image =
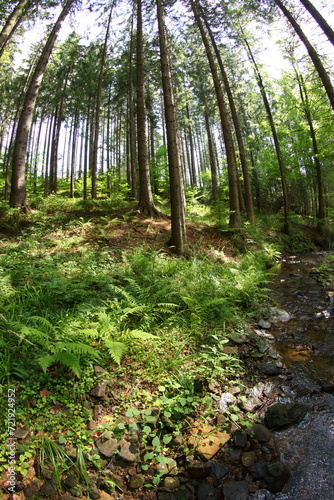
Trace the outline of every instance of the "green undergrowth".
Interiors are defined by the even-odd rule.
[[[84,403],[87,394],[99,380],[93,368],[97,365],[106,370],[108,385],[117,396],[113,404],[112,418],[106,420],[100,430],[119,436],[125,433],[140,432],[143,445],[149,444],[143,461],[144,469],[151,459],[161,461],[170,443],[179,432],[188,415],[211,419],[216,409],[215,400],[205,392],[204,385],[216,380],[236,383],[242,387],[245,367],[235,352],[226,351],[225,347],[231,336],[241,336],[248,332],[248,322],[259,317],[266,307],[265,287],[266,269],[279,257],[278,247],[266,241],[255,228],[248,227],[242,236],[230,235],[239,249],[237,256],[227,258],[221,249],[208,245],[206,251],[193,248],[189,258],[175,257],[162,247],[154,249],[144,242],[130,244],[135,220],[127,213],[94,213],[86,207],[79,213],[77,204],[66,208],[53,205],[28,215],[8,210],[0,222],[2,237],[0,245],[0,347],[1,420],[0,467],[6,468],[6,449],[3,445],[8,436],[6,426],[7,388],[16,388],[16,427],[25,425],[30,431],[29,443],[18,443],[17,454],[18,471],[26,474],[35,451],[42,448],[52,455],[61,454],[61,462],[66,462],[66,453],[58,450],[73,447],[91,466],[98,467],[99,458],[93,447],[94,433],[86,428],[92,417],[92,407]],[[124,244],[113,248],[109,241],[121,231]],[[246,417],[231,408],[231,421],[243,422]],[[117,420],[125,416],[134,418],[124,421]],[[48,439],[52,439],[58,447],[53,448]]]

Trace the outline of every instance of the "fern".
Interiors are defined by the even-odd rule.
[[[127,345],[123,342],[114,341],[110,340],[105,340],[104,344],[108,351],[112,359],[119,365],[121,364],[121,360],[123,356],[128,349]]]
[[[46,354],[37,358],[37,362],[44,372],[45,373],[50,366],[56,363],[59,363],[73,372],[79,379],[81,375],[81,371],[82,357],[84,356],[93,359],[98,359],[100,355],[98,351],[92,347],[86,344],[78,342],[58,342],[53,346],[54,354]]]

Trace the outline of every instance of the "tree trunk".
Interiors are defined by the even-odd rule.
[[[242,169],[244,186],[244,199],[248,221],[253,224],[254,220],[254,213],[250,178],[248,165],[241,129],[239,120],[230,84],[225,69],[220,52],[217,45],[210,26],[201,8],[201,13],[208,31],[217,59],[221,73],[229,103],[233,122],[238,145],[240,161]]]
[[[244,38],[244,42],[246,46],[248,55],[250,60],[253,64],[257,82],[259,87],[262,98],[272,133],[273,138],[281,177],[281,184],[282,186],[283,200],[284,220],[285,230],[288,231],[289,200],[285,172],[285,167],[276,128],[270,106],[265,89],[261,75],[256,62],[249,45],[246,39]]]
[[[186,236],[185,207],[185,197],[183,175],[181,159],[174,95],[168,49],[167,36],[163,8],[161,0],[156,0],[158,24],[160,49],[160,54],[165,116],[166,123],[167,143],[169,171],[171,207],[171,237],[169,241],[169,245],[174,248],[177,254],[182,255],[186,252],[186,247],[187,243]]]
[[[14,148],[10,200],[10,206],[24,209],[25,211],[29,210],[27,199],[26,190],[25,164],[26,160],[28,138],[34,112],[36,102],[46,67],[63,21],[67,15],[75,0],[68,0],[57,20],[48,38],[41,55],[38,61],[27,91],[18,124]]]
[[[317,139],[316,134],[313,123],[309,102],[308,96],[305,84],[302,75],[299,74],[295,68],[296,79],[298,83],[300,94],[304,112],[309,129],[310,137],[312,142],[313,152],[313,161],[316,171],[317,186],[318,198],[318,204],[317,217],[319,221],[319,227],[321,227],[325,219],[325,204],[324,189],[322,177],[322,170],[321,163],[319,157],[319,151]]]
[[[4,51],[7,44],[18,25],[20,21],[20,17],[24,9],[28,4],[30,0],[20,0],[12,12],[9,16],[0,34],[0,58]]]
[[[316,69],[324,87],[333,110],[334,110],[334,89],[331,82],[330,78],[321,61],[316,51],[304,33],[299,25],[293,17],[289,10],[282,4],[281,0],[274,0],[275,2],[284,14],[290,23],[293,27],[296,33],[305,46],[310,57]]]
[[[215,88],[220,115],[225,146],[228,171],[229,195],[230,213],[229,228],[242,228],[238,190],[238,174],[233,141],[231,126],[224,97],[218,75],[217,69],[207,35],[204,28],[197,6],[193,0],[190,0],[191,5],[197,24],[199,28],[208,59]]]
[[[98,144],[99,138],[101,105],[102,93],[102,88],[105,65],[106,56],[107,50],[107,46],[109,35],[112,15],[113,9],[113,4],[110,11],[110,12],[101,56],[101,60],[98,78],[98,86],[96,96],[95,121],[93,141],[91,172],[92,184],[91,195],[93,199],[97,197],[97,172],[98,150]]]
[[[316,21],[326,35],[329,41],[334,45],[334,32],[327,22],[320,13],[309,0],[299,0],[310,14]]]
[[[130,43],[129,66],[129,145],[130,163],[131,185],[131,196],[136,200],[138,200],[138,182],[137,173],[136,140],[136,131],[135,122],[134,103],[133,80],[133,16],[132,14],[131,24]]]
[[[218,197],[217,171],[215,157],[213,142],[213,139],[211,131],[208,108],[205,103],[205,120],[208,143],[209,157],[211,174],[212,196],[212,201],[216,201]]]
[[[149,168],[147,138],[146,113],[145,97],[144,74],[143,38],[142,15],[142,4],[141,0],[137,0],[137,130],[138,152],[139,178],[139,201],[138,208],[140,212],[150,216],[157,216],[159,213],[154,204],[151,185]]]

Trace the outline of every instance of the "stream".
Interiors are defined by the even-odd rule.
[[[329,382],[334,376],[334,297],[319,283],[315,270],[320,264],[325,254],[320,252],[296,257],[289,257],[281,262],[279,271],[272,276],[268,285],[270,297],[274,300],[278,307],[286,311],[291,315],[291,319],[284,323],[273,324],[269,332],[275,336],[276,342],[275,347],[281,356],[290,373],[289,380],[282,384],[283,394],[280,398],[280,402],[300,401],[309,405],[310,409],[300,424],[274,433],[281,455],[281,461],[291,469],[291,477],[281,493],[275,495],[258,492],[257,500],[334,500],[334,395],[323,391],[323,385]]]

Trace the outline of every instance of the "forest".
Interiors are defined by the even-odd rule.
[[[77,0],[0,0],[0,48],[0,500],[78,499],[237,500],[274,500],[294,475],[281,460],[265,410],[282,395],[282,382],[292,378],[287,360],[277,351],[268,325],[290,320],[272,296],[272,283],[286,257],[322,250],[323,257],[311,274],[329,301],[334,296],[333,221],[334,95],[334,7],[326,0],[112,0],[108,2]],[[334,393],[334,372],[324,371],[316,393]],[[303,493],[283,499],[312,500]],[[311,346],[295,346],[308,357]],[[292,412],[304,414],[303,403]]]

